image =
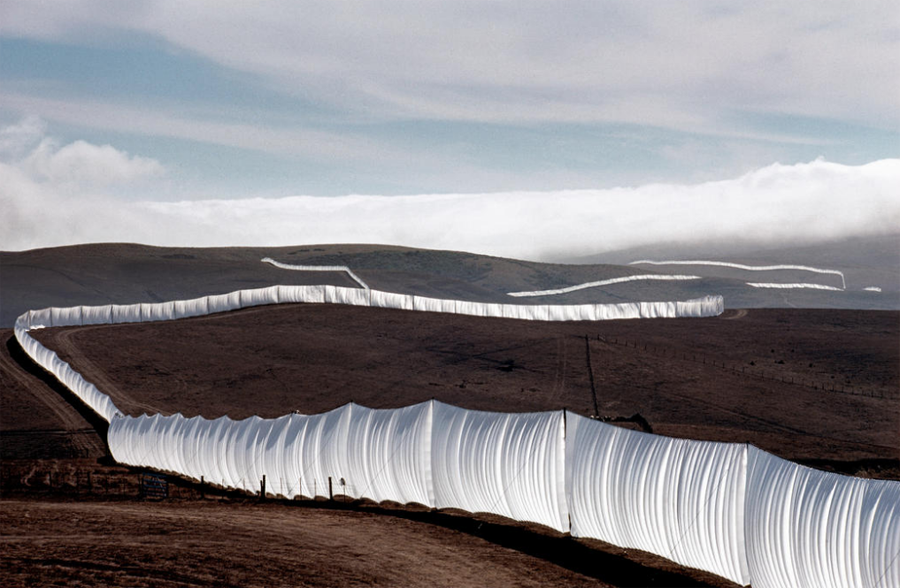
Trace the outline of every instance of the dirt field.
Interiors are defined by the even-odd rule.
[[[279,505],[221,504],[212,501],[157,504],[126,502],[69,502],[3,501],[0,515],[4,587],[50,585],[83,586],[318,586],[338,584],[345,586],[391,585],[396,586],[606,586],[610,585],[465,533],[440,526],[371,513],[284,507]]]
[[[296,410],[309,414],[329,410],[351,400],[372,407],[399,407],[434,398],[467,408],[502,411],[532,411],[567,408],[587,416],[595,411],[587,357],[589,353],[600,416],[626,417],[640,412],[656,433],[707,440],[749,442],[788,459],[805,461],[874,476],[869,460],[884,460],[883,466],[896,467],[900,421],[900,314],[893,312],[766,310],[732,311],[713,319],[671,319],[552,324],[328,305],[289,305],[246,310],[177,322],[42,330],[34,334],[110,395],[127,413],[158,412],[242,418],[255,414],[270,418]]]
[[[450,511],[430,511],[422,507],[343,500],[264,501],[234,492],[224,492],[171,478],[167,500],[159,502],[141,499],[139,470],[87,460],[4,460],[4,492],[0,502],[0,578],[3,586],[57,585],[76,586],[313,586],[360,585],[419,586],[703,586],[733,588],[734,584],[705,572],[686,569],[655,555],[620,548],[594,540],[574,539],[543,527],[492,516]],[[11,488],[10,478],[26,482]]]

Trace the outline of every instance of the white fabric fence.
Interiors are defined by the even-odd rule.
[[[266,474],[267,492],[289,498],[297,496],[328,496],[330,490],[350,497],[492,513],[519,520],[541,523],[562,532],[569,531],[565,492],[563,412],[512,414],[471,411],[432,401],[404,408],[375,410],[350,403],[327,413],[311,416],[294,414],[272,420],[253,417],[238,422],[225,417],[213,420],[158,415],[114,418],[107,438],[113,457],[120,463],[171,472],[226,487],[255,492]]]
[[[749,445],[676,439],[627,430],[562,411],[516,414],[473,411],[431,401],[404,408],[373,410],[352,403],[320,415],[291,415],[274,419],[249,418],[242,421],[159,416],[119,417],[111,423],[108,440],[114,458],[121,463],[154,468],[256,493],[265,474],[269,493],[286,498],[328,496],[330,490],[350,497],[492,513],[624,547],[644,550],[755,587],[830,586],[900,587],[900,571],[895,558],[900,550],[900,483],[829,474],[788,462]]]
[[[811,289],[832,291],[836,291],[840,292],[844,291],[843,289],[826,285],[811,283],[771,283],[747,282],[747,285],[754,288],[767,289]]]
[[[666,260],[662,261],[646,260],[639,260],[628,263],[631,265],[639,265],[643,264],[656,265],[691,265],[696,266],[700,265],[725,267],[749,271],[763,272],[785,270],[803,271],[822,274],[838,275],[842,281],[842,289],[846,289],[846,284],[845,275],[839,270],[820,268],[802,265],[787,264],[754,266],[729,262],[706,260]]]
[[[508,292],[507,295],[513,297],[535,297],[565,294],[584,289],[599,287],[637,281],[684,281],[701,279],[701,276],[685,275],[649,274],[643,275],[634,275],[597,281],[588,282],[562,288],[532,291],[526,291]]]
[[[57,378],[105,420],[110,421],[119,413],[109,398],[83,379],[53,352],[47,349],[27,333],[36,328],[161,321],[193,317],[257,306],[284,303],[329,303],[397,309],[426,311],[529,320],[559,321],[717,316],[725,310],[722,296],[712,296],[681,302],[649,302],[606,305],[512,305],[437,299],[365,289],[330,286],[294,286],[280,285],[265,288],[241,290],[221,295],[212,295],[190,300],[124,305],[81,306],[30,311],[18,317],[15,326],[15,336],[28,355],[39,365]]]
[[[254,492],[265,474],[268,492],[280,496],[327,496],[330,478],[335,495],[492,513],[651,552],[753,587],[812,586],[859,586],[867,588],[900,588],[900,483],[834,475],[790,463],[748,445],[681,440],[629,431],[561,411],[521,414],[491,413],[461,409],[435,401],[398,409],[373,410],[352,403],[320,415],[290,415],[274,419],[185,418],[181,415],[122,417],[110,399],[27,333],[40,327],[164,320],[194,316],[257,305],[293,302],[326,302],[538,320],[597,320],[615,318],[718,315],[723,310],[721,296],[694,301],[613,305],[539,306],[471,303],[327,286],[277,286],[169,303],[44,309],[21,315],[14,331],[25,352],[110,423],[108,442],[116,461],[175,473],[227,487]]]
[[[744,489],[746,481],[746,445],[675,439],[628,430],[569,414],[567,420],[567,453],[566,460],[568,500],[572,516],[572,536],[590,537],[628,548],[635,548],[661,555],[687,566],[707,570],[741,584],[750,582],[744,547]]]
[[[261,262],[270,264],[281,269],[300,271],[312,271],[327,272],[334,271],[345,272],[353,280],[364,289],[369,289],[369,286],[360,278],[347,266],[328,266],[306,265],[298,265],[282,263],[267,257],[261,259]]]
[[[753,447],[748,447],[749,462],[745,509],[747,558],[753,585],[777,587],[810,586],[825,588],[849,586],[888,588],[900,585],[900,483],[892,481],[868,480],[819,471],[784,460]]]

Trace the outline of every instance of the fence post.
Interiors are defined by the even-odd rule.
[[[597,396],[596,392],[594,375],[592,367],[590,344],[587,334],[585,336],[587,363],[593,403],[594,409],[594,416],[599,418],[599,412]]]
[[[265,500],[266,494],[266,476],[267,475],[263,474],[261,482],[260,498]]]
[[[333,494],[332,477],[330,476],[328,477],[329,495],[329,500],[333,501]]]

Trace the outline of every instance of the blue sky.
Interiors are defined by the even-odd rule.
[[[138,5],[104,0],[3,3],[0,14],[0,163],[45,195],[130,203],[352,195],[480,194],[693,184],[739,177],[774,164],[804,164],[820,158],[852,167],[899,156],[900,126],[900,9],[892,2],[870,2],[863,11],[844,2],[788,3],[677,2],[673,3],[593,2],[227,2],[155,0]],[[91,183],[65,175],[82,164],[94,166]],[[4,203],[18,202],[24,197],[4,188]],[[95,182],[111,164],[108,176],[122,180]]]

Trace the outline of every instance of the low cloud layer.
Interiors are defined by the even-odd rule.
[[[194,245],[228,245],[362,242],[461,250],[531,259],[593,253],[666,241],[733,240],[806,243],[850,236],[888,233],[900,225],[900,203],[895,195],[900,176],[900,160],[885,160],[862,166],[847,166],[821,161],[789,166],[775,164],[735,179],[691,185],[652,185],[602,190],[401,196],[296,197],[272,200],[209,201],[143,204],[138,207],[158,218],[177,220],[191,227],[188,232],[168,237],[167,242]]]
[[[860,166],[848,166],[820,160],[798,165],[771,165],[737,178],[690,185],[655,184],[636,187],[595,190],[399,196],[352,195],[337,197],[302,196],[274,199],[203,200],[174,202],[126,201],[115,196],[164,171],[157,161],[126,154],[110,146],[98,146],[79,141],[63,146],[41,135],[40,126],[30,123],[38,132],[20,129],[0,137],[26,137],[37,145],[25,150],[11,138],[0,167],[0,200],[4,213],[0,226],[0,249],[15,250],[90,242],[126,241],[157,245],[202,246],[270,246],[321,243],[375,243],[458,250],[537,260],[606,251],[661,242],[728,241],[809,243],[837,238],[891,233],[900,225],[900,201],[895,194],[900,182],[900,159],[883,160]]]

